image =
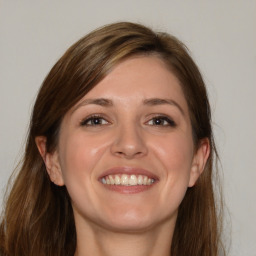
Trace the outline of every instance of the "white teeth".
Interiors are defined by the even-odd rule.
[[[139,175],[137,180],[138,184],[138,185],[142,185],[143,183],[143,179],[142,175]]]
[[[143,181],[143,185],[147,185],[148,178],[145,176],[144,175]]]
[[[115,181],[113,177],[111,176],[113,175],[109,175],[110,184],[113,185],[115,184]]]
[[[130,175],[124,174],[119,174],[115,175],[108,175],[101,179],[101,181],[103,184],[112,185],[120,185],[127,186],[144,185],[150,185],[155,182],[155,180],[143,175],[139,175],[137,176],[134,174]]]
[[[137,177],[135,175],[131,175],[129,181],[129,185],[137,185]]]
[[[115,175],[115,184],[118,185],[121,183],[120,177],[117,175]]]
[[[129,184],[129,180],[128,175],[123,174],[121,177],[121,181],[120,184],[123,185],[128,185]]]

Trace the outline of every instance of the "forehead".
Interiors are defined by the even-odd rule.
[[[127,59],[116,65],[109,74],[90,91],[84,96],[82,100],[89,98],[106,98],[116,100],[121,100],[122,102],[134,100],[144,100],[148,98],[171,98],[177,100],[181,105],[186,106],[186,101],[179,81],[166,65],[159,57],[151,56],[139,56]]]

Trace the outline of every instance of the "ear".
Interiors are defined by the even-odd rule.
[[[40,154],[44,161],[48,175],[49,175],[51,181],[55,184],[59,186],[63,186],[64,184],[64,182],[60,165],[59,160],[58,154],[56,150],[52,153],[47,152],[46,147],[46,143],[47,141],[45,136],[37,136],[35,139],[36,144]]]
[[[188,186],[191,187],[193,187],[201,174],[204,170],[206,163],[210,153],[210,146],[209,139],[207,138],[205,138],[200,141],[199,146],[197,150],[194,155],[191,168],[189,184]]]

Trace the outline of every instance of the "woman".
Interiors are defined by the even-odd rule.
[[[187,52],[185,46],[175,38],[165,33],[156,33],[141,25],[130,23],[116,23],[99,29],[86,36],[70,47],[48,74],[39,92],[32,115],[24,160],[9,196],[0,229],[1,241],[1,255],[48,255],[162,255],[201,255],[219,255],[221,247],[220,240],[220,231],[212,182],[213,161],[216,154],[211,126],[210,108],[204,83],[197,67]]]

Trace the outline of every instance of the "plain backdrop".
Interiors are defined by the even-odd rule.
[[[75,0],[71,1],[57,0],[32,1],[26,0],[5,0],[0,2],[0,125],[0,201],[3,197],[4,188],[13,169],[20,159],[24,148],[24,143],[29,119],[35,96],[45,76],[53,65],[69,46],[81,37],[96,27],[117,21],[130,21],[139,22],[158,30],[166,31],[175,35],[187,45],[201,70],[207,85],[212,106],[215,135],[222,165],[224,194],[229,214],[225,217],[226,246],[231,248],[228,255],[235,256],[256,256],[256,250],[256,139],[256,4],[256,0],[222,0],[212,1],[200,0],[196,1],[174,0],[135,0],[123,1]]]

